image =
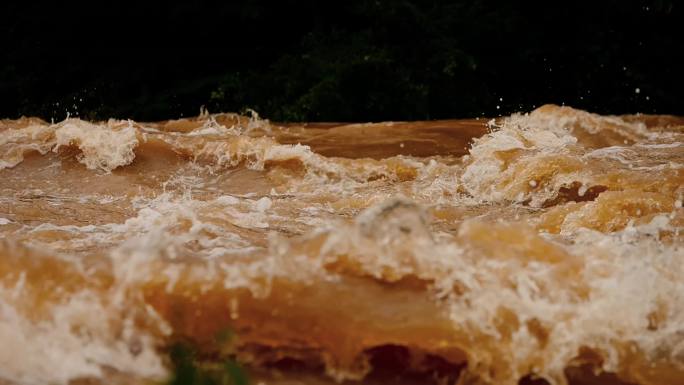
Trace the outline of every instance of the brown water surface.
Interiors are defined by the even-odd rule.
[[[670,116],[604,116],[549,104],[530,113],[493,120],[458,120],[361,124],[321,123],[281,125],[233,114],[202,115],[198,118],[152,123],[113,120],[93,123],[72,118],[53,125],[34,118],[0,122],[0,384],[148,383],[169,377],[168,347],[180,341],[194,345],[207,363],[234,356],[250,370],[255,381],[270,384],[406,384],[429,383],[490,384],[684,384],[684,119]],[[236,335],[229,345],[217,336],[228,330]]]

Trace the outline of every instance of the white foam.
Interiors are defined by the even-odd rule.
[[[131,125],[117,130],[107,127],[78,120],[67,120],[59,125],[55,131],[55,144],[53,151],[57,150],[60,146],[75,145],[82,151],[78,160],[90,169],[97,169],[108,172],[118,167],[130,164],[135,157],[133,150],[137,147],[138,141],[135,128]]]
[[[127,127],[119,127],[119,123],[115,121],[98,124],[91,123],[77,119],[68,119],[62,122],[50,125],[36,124],[19,129],[6,130],[0,137],[0,159],[0,168],[14,167],[22,161],[25,152],[34,151],[44,154],[51,150],[56,151],[63,146],[74,145],[82,151],[78,156],[79,161],[90,169],[108,172],[118,167],[130,164],[135,156],[133,150],[138,145],[137,132],[130,122]]]
[[[26,384],[66,384],[75,378],[94,377],[102,377],[104,366],[145,378],[160,380],[167,374],[161,358],[156,352],[154,340],[148,335],[139,333],[127,322],[122,334],[117,336],[116,331],[110,328],[113,313],[115,318],[125,313],[114,313],[103,305],[99,296],[86,292],[80,292],[73,295],[64,303],[55,305],[51,308],[51,318],[37,323],[30,322],[15,305],[0,299],[0,340],[4,342],[0,352],[0,377],[11,382]],[[11,298],[6,288],[0,287],[0,298]]]

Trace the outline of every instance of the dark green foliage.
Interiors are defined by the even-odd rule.
[[[207,357],[200,357],[192,345],[184,342],[177,342],[170,348],[169,355],[172,366],[172,375],[167,385],[249,385],[249,380],[246,372],[233,358],[228,358],[221,361]],[[217,355],[221,357],[231,357],[233,353],[235,337],[231,329],[222,329],[216,336],[216,344],[219,348]]]
[[[172,347],[170,353],[170,358],[173,365],[173,373],[168,385],[248,385],[249,381],[246,373],[242,367],[232,359],[228,359],[222,362],[217,363],[198,359],[196,353],[189,345],[180,343]]]
[[[240,0],[219,2],[112,2],[90,7],[52,2],[3,2],[0,7],[4,22],[0,24],[0,117],[17,117],[22,114],[61,119],[68,113],[92,119],[113,117],[155,120],[197,114],[203,104],[211,111],[241,111],[250,107],[271,120],[354,121],[444,118],[506,114],[548,103],[566,104],[603,113],[650,112],[684,114],[684,55],[681,25],[683,6],[673,0],[540,2],[536,1],[332,0],[323,3],[305,0]]]

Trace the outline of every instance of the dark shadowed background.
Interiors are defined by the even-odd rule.
[[[88,5],[65,5],[60,2],[3,2],[0,8],[0,118],[14,118],[24,115],[60,120],[68,114],[89,119],[124,118],[155,120],[197,115],[201,106],[206,106],[210,112],[256,110],[263,116],[278,121],[359,121],[431,119],[499,115],[528,110],[545,103],[565,104],[601,113],[667,113],[684,115],[684,3],[673,0],[627,1],[433,1],[373,0],[286,1],[240,0],[234,1],[142,2],[92,2]]]

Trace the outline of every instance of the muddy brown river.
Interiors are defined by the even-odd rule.
[[[455,120],[422,122],[277,124],[252,116],[202,113],[198,118],[151,123],[115,120],[94,123],[72,118],[52,124],[33,118],[0,121],[0,384],[161,384],[173,375],[168,349],[179,342],[193,346],[202,362],[237,359],[255,384],[459,384],[463,385],[568,384],[684,385],[684,118],[652,115],[604,116],[549,104],[531,112],[493,120]],[[230,346],[217,335],[232,332]]]

